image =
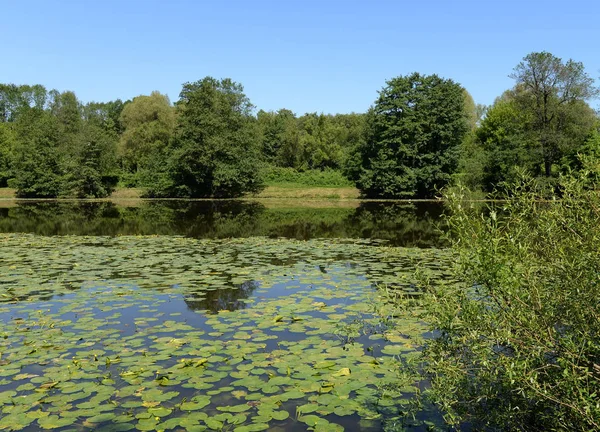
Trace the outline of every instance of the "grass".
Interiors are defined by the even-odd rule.
[[[141,195],[143,189],[137,188],[118,188],[110,195],[110,199],[139,199]]]
[[[300,199],[329,200],[351,200],[359,198],[359,192],[355,187],[339,186],[330,186],[326,187],[312,186],[308,186],[292,183],[282,183],[274,185],[269,185],[261,193],[248,195],[247,198],[257,198]],[[108,199],[111,200],[135,200],[140,199],[142,189],[136,188],[117,188]],[[15,200],[15,189],[7,188],[0,188],[0,199],[7,200]]]
[[[14,199],[15,197],[16,189],[10,188],[0,188],[0,199]]]
[[[353,187],[343,187],[339,186],[331,187],[322,187],[306,186],[290,183],[284,183],[286,184],[268,185],[262,192],[249,196],[256,198],[273,198],[296,199],[331,199],[336,200],[359,199],[359,190]]]

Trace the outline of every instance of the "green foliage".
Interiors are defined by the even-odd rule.
[[[481,123],[475,134],[474,150],[471,154],[480,161],[480,172],[479,177],[484,190],[491,192],[497,186],[507,182],[514,182],[518,177],[519,171],[524,169],[530,171],[534,170],[539,161],[534,155],[532,149],[535,145],[527,127],[531,113],[520,110],[511,93],[507,92],[503,98],[498,99],[492,107],[488,110],[485,118]]]
[[[262,189],[261,174],[266,173],[271,183],[289,182],[307,186],[348,184],[337,172],[354,182],[366,198],[432,198],[442,188],[456,181],[487,193],[527,172],[539,183],[556,188],[558,174],[581,170],[581,159],[596,157],[597,116],[585,101],[599,93],[580,62],[564,61],[546,52],[529,54],[514,70],[515,86],[503,94],[490,109],[476,103],[468,92],[452,80],[414,74],[389,80],[369,112],[331,115],[312,113],[297,116],[286,108],[275,112],[259,111],[256,115],[241,86],[228,79],[219,81],[212,78],[185,84],[175,107],[158,91],[131,101],[90,102],[83,105],[72,91],[49,90],[40,85],[0,84],[0,186],[13,185],[23,189],[18,195],[31,197],[72,196],[102,197],[109,193],[117,175],[122,186],[147,188],[147,196],[174,197],[233,197]],[[43,112],[54,120],[38,115]],[[29,117],[31,124],[21,120]]]
[[[62,130],[62,138],[63,142],[72,141],[81,129],[83,121],[82,116],[82,108],[74,93],[70,91],[63,92],[61,93],[55,90],[49,92],[50,99],[49,106],[50,113],[58,120]]]
[[[114,189],[118,180],[116,157],[116,136],[93,124],[85,124],[78,137],[77,145],[74,149],[67,179],[68,184],[67,188],[76,196],[82,198],[107,197]]]
[[[586,166],[589,167],[589,171],[595,174],[591,174],[592,178],[595,175],[597,176],[593,179],[600,182],[600,120],[596,125],[596,126],[582,146],[578,148],[576,152],[572,152],[564,157],[562,161],[562,168],[564,173],[573,172],[578,173],[586,170]]]
[[[115,155],[116,133],[97,118],[84,119],[82,107],[74,93],[50,91],[48,109],[25,105],[18,110],[18,115],[9,123],[2,123],[0,138],[0,162],[7,172],[15,178],[10,182],[17,190],[17,196],[27,198],[51,198],[61,196],[94,197],[106,197],[112,190],[118,177],[116,172]],[[27,94],[20,99],[27,100]]]
[[[504,93],[487,112],[486,116],[475,133],[476,137],[475,147],[480,147],[472,153],[473,157],[483,161],[480,177],[482,188],[489,192],[507,182],[511,183],[519,178],[519,173],[524,171],[537,178],[537,182],[544,182],[555,185],[558,172],[577,167],[577,154],[585,150],[586,141],[590,139],[596,117],[594,113],[584,101],[575,101],[562,105],[557,115],[560,121],[547,126],[554,129],[545,133],[547,140],[544,145],[550,145],[548,140],[552,139],[552,148],[544,148],[540,143],[540,130],[536,125],[539,117],[534,110],[523,106],[521,90],[518,89]]]
[[[552,166],[558,163],[565,153],[582,145],[590,132],[595,120],[595,114],[584,101],[598,94],[598,90],[594,85],[594,81],[585,72],[583,64],[569,60],[565,62],[547,52],[535,52],[526,56],[511,75],[516,81],[514,96],[518,109],[528,114],[527,128],[535,145],[533,148],[541,162],[539,171],[533,174],[538,175],[552,176]]]
[[[8,123],[0,123],[0,187],[7,187],[7,182],[12,176],[13,155],[16,142],[14,127]]]
[[[319,169],[338,169],[344,167],[350,150],[360,143],[364,134],[364,114],[344,114],[328,115],[313,113],[308,113],[298,118],[289,110],[282,109],[276,112],[258,111],[258,125],[261,138],[263,156],[267,162],[279,167],[294,168],[299,171]]]
[[[282,109],[276,112],[267,112],[260,110],[257,115],[257,124],[260,135],[261,145],[261,150],[264,160],[270,163],[282,167],[289,167],[298,168],[302,163],[302,152],[299,141],[297,120],[295,114],[289,110]]]
[[[208,77],[199,81],[184,84],[177,106],[178,122],[166,169],[154,178],[148,194],[152,196],[196,197],[213,197],[217,198],[241,196],[244,192],[258,192],[263,188],[259,175],[260,157],[254,119],[251,114],[252,106],[248,98],[244,95],[242,86],[228,79],[218,80]]]
[[[367,140],[357,148],[354,158],[352,177],[356,179],[357,186],[365,196],[372,198],[431,198],[441,188],[448,184],[458,165],[459,148],[468,130],[468,116],[465,106],[465,93],[462,87],[451,80],[443,79],[435,75],[425,76],[413,72],[412,76],[398,77],[388,81],[367,116]]]
[[[283,168],[270,166],[264,170],[263,177],[265,183],[269,185],[288,184],[307,186],[333,187],[340,186],[353,186],[352,182],[349,180],[338,170],[327,169],[323,170],[311,170],[300,172],[292,168]]]
[[[0,123],[5,122],[15,122],[21,114],[31,108],[36,108],[40,110],[44,109],[48,96],[45,86],[39,85],[28,86],[30,85],[0,84]]]
[[[62,160],[62,153],[59,149],[61,140],[61,126],[57,118],[47,112],[36,109],[31,109],[21,115],[16,123],[17,129],[17,143],[15,147],[14,166],[15,177],[13,184],[17,191],[17,196],[24,198],[48,198],[57,197],[64,188],[64,172]]]
[[[598,430],[600,426],[600,291],[598,273],[600,266],[598,223],[600,216],[600,195],[590,187],[588,171],[577,178],[561,177],[562,199],[548,202],[539,202],[539,193],[531,181],[521,182],[508,191],[508,200],[483,214],[457,194],[448,195],[453,213],[449,220],[454,235],[453,244],[458,258],[457,275],[460,282],[431,286],[428,297],[426,318],[437,336],[429,341],[424,356],[426,371],[432,383],[431,395],[447,414],[449,423],[468,422],[477,429],[502,430]]]
[[[84,120],[101,127],[108,132],[115,134],[119,137],[124,131],[124,127],[120,120],[121,113],[130,102],[128,100],[125,104],[122,100],[118,99],[117,100],[103,103],[99,102],[91,102],[82,107]]]
[[[125,173],[134,173],[146,171],[152,166],[155,159],[166,159],[165,151],[173,134],[176,122],[174,109],[167,96],[155,91],[149,96],[138,96],[123,108],[119,120],[124,130],[120,138],[119,153]]]

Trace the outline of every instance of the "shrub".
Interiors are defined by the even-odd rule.
[[[446,413],[446,420],[456,425],[467,421],[477,429],[525,430],[599,430],[600,424],[600,194],[589,187],[590,172],[583,172],[579,178],[561,177],[562,198],[541,202],[533,182],[524,181],[513,187],[506,202],[489,208],[485,214],[463,201],[461,194],[454,192],[448,196],[453,215],[449,219],[455,249],[458,256],[457,273],[459,282],[428,287],[426,318],[437,336],[429,341],[423,355],[425,372],[432,383],[431,396]]]
[[[293,168],[283,168],[270,166],[264,170],[264,181],[268,184],[292,184],[306,186],[337,187],[352,187],[353,183],[344,176],[340,171],[331,169],[319,170],[298,171]]]

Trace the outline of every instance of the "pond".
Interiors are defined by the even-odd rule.
[[[46,235],[177,235],[199,238],[221,238],[262,236],[291,238],[305,240],[313,238],[354,238],[387,240],[390,245],[423,247],[440,246],[442,242],[437,225],[443,212],[443,204],[438,202],[414,202],[307,201],[300,207],[297,201],[266,200],[261,202],[234,200],[213,201],[145,200],[112,202],[38,201],[0,201],[0,232],[22,232]]]
[[[398,290],[416,295],[414,273],[417,266],[435,278],[447,278],[450,257],[441,245],[434,223],[442,212],[441,207],[421,208],[417,205],[373,203],[352,207],[296,208],[233,201],[227,202],[150,202],[128,207],[110,203],[28,202],[0,210],[0,303],[0,430],[147,431],[173,430],[290,431],[303,430],[334,431],[425,430],[431,422],[439,422],[439,413],[426,406],[414,418],[405,415],[414,395],[423,384],[405,375],[405,362],[419,350],[413,340],[425,330],[414,311],[392,319],[386,312],[386,292]]]

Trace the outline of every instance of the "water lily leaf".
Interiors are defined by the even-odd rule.
[[[0,418],[0,429],[5,430],[15,430],[13,431],[24,429],[28,426],[35,421],[35,418],[30,417],[23,413],[13,413],[5,415]]]
[[[150,417],[152,418],[144,419],[140,419],[136,425],[136,428],[141,431],[151,431],[156,430],[156,429],[158,422],[155,417]]]
[[[253,423],[255,424],[245,425],[239,426],[234,429],[234,432],[257,432],[269,429],[269,425],[265,423]]]
[[[282,410],[272,411],[272,418],[276,420],[282,421],[288,418],[289,416],[289,412]]]
[[[314,368],[317,369],[325,369],[330,368],[336,365],[336,363],[335,361],[327,360],[326,361],[322,361],[315,363]]]
[[[111,413],[104,413],[88,418],[86,421],[90,423],[101,423],[109,421],[115,418],[115,414]]]
[[[401,345],[387,345],[380,351],[384,354],[389,355],[399,355],[406,351],[410,351],[412,350]]]
[[[338,372],[332,374],[333,377],[337,377],[348,376],[351,374],[350,368],[341,368],[341,369],[337,371]]]
[[[55,429],[64,427],[70,425],[74,423],[75,419],[71,418],[60,417],[56,415],[50,415],[46,417],[42,417],[37,420],[39,426],[43,429]]]
[[[158,407],[154,408],[149,408],[148,411],[152,416],[159,417],[163,417],[167,416],[171,414],[172,410],[164,407]]]
[[[205,422],[209,429],[216,430],[221,430],[223,426],[223,423],[220,421],[213,418],[209,418],[205,420]]]
[[[182,403],[180,406],[181,410],[188,411],[200,410],[210,404],[210,397],[202,396],[195,396],[191,401]]]
[[[252,407],[246,404],[238,404],[240,405],[235,405],[222,407],[218,407],[216,408],[220,411],[224,411],[234,413],[240,413],[248,410]]]

